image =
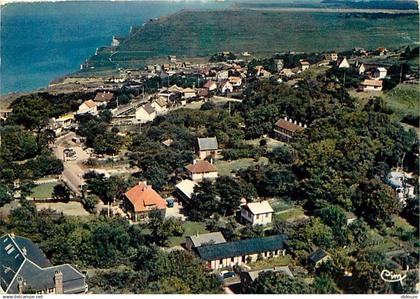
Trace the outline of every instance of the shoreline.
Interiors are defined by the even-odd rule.
[[[290,7],[278,8],[274,7],[270,8],[246,7],[242,8],[243,9],[259,11],[287,12],[302,12],[304,13],[309,12],[332,13],[355,13],[378,14],[417,14],[420,13],[416,10],[381,9],[366,9],[344,8],[306,8]]]

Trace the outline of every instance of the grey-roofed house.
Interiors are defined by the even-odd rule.
[[[310,264],[314,266],[316,268],[318,268],[321,264],[330,259],[330,257],[329,253],[322,249],[318,249],[310,255],[308,256]]]
[[[226,241],[224,237],[221,232],[210,232],[212,233],[203,234],[199,234],[191,236],[186,237],[186,248],[189,250],[193,250],[191,249],[195,248],[206,245],[217,244],[226,243]]]
[[[272,236],[242,240],[224,243],[201,246],[195,248],[200,259],[206,262],[209,269],[218,269],[238,265],[245,264],[249,262],[256,261],[258,257],[265,259],[272,257],[276,257],[281,255],[285,255],[284,243],[287,238],[285,235],[276,235]]]
[[[201,158],[199,159],[204,159],[208,157],[215,158],[217,158],[219,150],[218,145],[217,138],[215,137],[209,137],[205,138],[199,138],[197,139],[198,143],[198,150],[197,155]]]
[[[68,264],[53,266],[39,247],[29,239],[13,235],[8,233],[0,238],[0,293],[13,294],[35,293],[44,294],[77,294],[86,293],[88,288],[85,280],[85,276],[72,266]]]
[[[241,292],[244,293],[248,293],[249,288],[254,281],[258,278],[261,273],[268,272],[273,272],[282,273],[292,278],[294,278],[294,277],[291,271],[288,266],[278,266],[274,267],[268,268],[263,269],[246,271],[242,271],[240,274],[241,284]]]
[[[388,178],[387,182],[389,186],[391,186],[394,190],[396,194],[396,198],[403,204],[405,204],[406,200],[415,197],[414,190],[414,186],[408,183],[407,179],[411,178],[411,176],[402,171],[395,170],[397,171],[391,171]]]

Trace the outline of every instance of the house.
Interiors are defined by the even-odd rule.
[[[211,80],[207,81],[204,85],[204,88],[209,89],[207,90],[212,91],[217,90],[217,86],[218,87],[216,82]]]
[[[162,97],[158,97],[158,98],[154,100],[151,104],[151,105],[154,109],[157,115],[161,114],[166,113],[168,110],[167,106],[167,102],[166,98]]]
[[[197,97],[200,99],[208,99],[210,96],[209,89],[205,88],[201,88],[197,89]]]
[[[77,114],[85,114],[90,113],[88,114],[96,115],[98,111],[97,110],[97,104],[92,100],[87,100],[80,105],[78,109]]]
[[[242,84],[242,78],[240,77],[234,76],[230,76],[228,79],[230,83],[231,83],[233,87],[240,87]]]
[[[152,105],[153,104],[148,103],[144,105],[143,105],[136,109],[135,116],[136,120],[141,123],[145,123],[151,121],[153,121],[157,114],[156,111]]]
[[[329,256],[331,255],[322,249],[318,249],[310,255],[309,254],[308,260],[309,258],[309,263],[315,268],[317,268],[323,263],[332,258]]]
[[[283,59],[274,59],[275,69],[276,67],[277,72],[280,72],[283,68],[284,67],[284,63]]]
[[[191,200],[192,194],[193,196],[195,186],[199,185],[195,182],[191,180],[183,180],[175,186],[177,195],[182,202],[187,203]]]
[[[321,67],[325,66],[329,66],[330,65],[330,61],[328,60],[321,60],[321,61],[317,63],[317,66]]]
[[[387,49],[383,47],[380,47],[376,49],[375,54],[380,55],[378,56],[383,56],[387,54],[388,54],[388,50]]]
[[[341,58],[343,59],[337,60],[337,64],[338,68],[349,68],[350,66],[350,65],[347,59],[346,58],[346,57]]]
[[[334,52],[330,52],[332,53],[326,53],[323,55],[323,59],[329,61],[337,61],[338,59],[338,54]]]
[[[382,81],[380,80],[375,80],[365,79],[361,84],[361,89],[364,91],[381,91],[382,89]]]
[[[82,294],[88,292],[88,287],[85,281],[85,276],[73,266],[69,264],[65,264],[53,266],[39,247],[29,239],[11,234],[6,234],[0,238],[0,294],[23,294],[27,293],[46,294]]]
[[[383,67],[377,67],[379,68],[375,68],[372,74],[372,76],[373,78],[378,80],[383,79],[387,76],[387,69]]]
[[[267,78],[271,77],[272,74],[268,71],[264,69],[263,69],[259,72],[259,76],[263,78]]]
[[[198,148],[197,155],[198,155],[200,159],[205,159],[206,157],[210,157],[214,159],[218,158],[218,153],[219,151],[217,139],[216,137],[208,137],[206,138],[197,138]]]
[[[300,69],[301,71],[305,71],[305,70],[309,69],[310,65],[311,64],[307,61],[303,60],[301,60],[299,64],[300,65]]]
[[[387,183],[388,181],[388,185],[392,187],[396,193],[396,197],[401,203],[405,204],[406,200],[415,197],[414,190],[415,189],[413,185],[412,185],[407,182],[407,178],[411,178],[412,177],[402,171],[395,170],[397,171],[391,171],[388,178]]]
[[[127,212],[132,220],[136,222],[147,222],[150,212],[157,210],[161,212],[164,217],[166,210],[166,201],[149,185],[145,181],[141,181],[125,193],[124,203],[124,207]]]
[[[273,236],[248,239],[216,244],[212,244],[196,247],[197,254],[200,259],[206,262],[208,269],[219,269],[228,267],[232,267],[236,265],[246,264],[257,260],[258,259],[267,259],[272,257],[283,256],[285,255],[285,240],[288,238],[284,235],[273,235]]]
[[[272,220],[272,216],[274,211],[268,202],[269,201],[262,201],[260,202],[255,202],[246,204],[241,206],[241,218],[244,223],[249,223],[253,225],[263,225],[270,224]]]
[[[228,79],[227,79],[220,81],[218,85],[218,89],[220,93],[225,94],[228,92],[233,92],[233,87],[231,83],[230,83]]]
[[[291,70],[293,69],[285,68],[281,70],[280,75],[285,77],[288,78],[289,78],[295,75],[295,73]]]
[[[241,285],[241,292],[244,294],[248,293],[250,287],[253,282],[258,278],[261,273],[268,272],[282,273],[292,278],[294,278],[294,277],[291,271],[288,266],[278,266],[276,267],[272,267],[263,269],[246,271],[241,271],[240,273]]]
[[[301,122],[298,125],[297,121],[294,121],[285,117],[284,119],[280,119],[275,123],[274,132],[275,137],[280,141],[289,142],[291,138],[297,134],[303,132],[306,127],[306,125],[302,126]]]
[[[60,127],[66,129],[70,128],[71,126],[75,121],[75,113],[68,113],[58,117],[57,119],[53,118],[54,123],[58,125]]]
[[[200,160],[198,161],[194,160],[193,164],[190,164],[186,166],[187,172],[189,177],[194,181],[201,181],[204,179],[212,179],[217,178],[218,174],[217,168],[211,163],[205,160]]]
[[[192,63],[188,61],[186,61],[182,63],[182,67],[185,68],[191,68],[192,67]]]
[[[221,232],[210,232],[212,233],[201,234],[197,234],[193,236],[190,236],[186,237],[186,241],[185,246],[188,250],[191,250],[198,247],[206,245],[226,243],[226,241],[224,237]]]
[[[114,94],[108,91],[109,92],[101,92],[97,93],[94,99],[94,102],[99,103],[103,103],[105,104],[113,99],[114,95]]]
[[[10,114],[12,113],[12,109],[7,109],[1,110],[0,108],[0,120],[6,120],[9,115]]]
[[[177,58],[175,55],[168,55],[168,60],[171,62],[176,62]]]
[[[188,88],[186,88],[182,90],[183,97],[184,99],[188,99],[196,97],[196,91],[194,89]]]
[[[227,80],[229,76],[229,71],[227,70],[221,70],[216,73],[216,77],[217,81]]]

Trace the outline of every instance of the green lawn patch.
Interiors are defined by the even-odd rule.
[[[179,246],[180,245],[185,242],[185,238],[188,236],[194,235],[198,233],[198,234],[202,234],[210,232],[206,229],[206,226],[204,222],[197,222],[187,221],[183,223],[184,230],[185,230],[183,235],[179,237],[170,237],[169,240],[169,247]]]
[[[52,198],[52,194],[55,186],[59,184],[58,182],[50,182],[52,183],[47,183],[38,185],[32,189],[32,191],[31,196],[36,198],[47,199]]]
[[[287,210],[293,208],[293,204],[282,199],[272,199],[274,200],[270,200],[270,204],[274,211],[275,212],[279,212]]]
[[[384,94],[384,99],[387,104],[396,114],[400,121],[405,115],[419,116],[419,101],[418,84],[399,84],[394,88]]]
[[[228,176],[237,171],[240,169],[248,168],[250,166],[257,164],[266,164],[268,163],[268,159],[264,157],[261,157],[258,161],[258,162],[251,158],[245,158],[232,161],[216,160],[215,164],[218,170],[220,176]]]
[[[286,256],[281,256],[273,258],[265,259],[253,262],[247,265],[253,269],[261,269],[274,267],[279,266],[285,266],[289,265],[291,258],[289,255],[284,255]]]
[[[304,213],[304,211],[302,207],[297,207],[293,208],[278,212],[274,214],[274,217],[279,219],[283,221],[288,221],[290,222],[305,218],[307,217]]]

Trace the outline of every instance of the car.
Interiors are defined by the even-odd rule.
[[[222,271],[221,270],[220,275],[219,277],[223,280],[233,277],[236,275],[235,272],[231,271],[228,271],[224,270],[226,271]]]
[[[169,208],[175,207],[174,206],[174,202],[173,198],[169,198],[167,199],[166,200],[168,209]]]

